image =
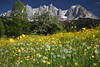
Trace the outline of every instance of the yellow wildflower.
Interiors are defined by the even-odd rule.
[[[47,64],[51,64],[48,60],[47,63]]]
[[[21,39],[24,37],[20,36],[20,40]]]
[[[15,64],[18,64],[18,62],[15,62]]]
[[[95,58],[93,55],[92,58]]]
[[[74,63],[77,67],[78,63],[77,62]]]
[[[30,59],[25,59],[28,61]]]
[[[84,52],[85,57],[87,54],[87,52]]]
[[[30,58],[30,56],[25,57],[28,58]]]
[[[14,54],[17,56],[19,54]]]
[[[19,62],[22,63],[24,61],[22,60]]]
[[[96,66],[96,63],[93,63],[94,66]]]
[[[60,67],[63,67],[61,64]]]
[[[35,59],[32,60],[35,61]]]
[[[22,37],[25,37],[24,33],[23,35],[22,33]]]
[[[18,40],[21,38],[17,37]]]
[[[41,57],[43,56],[39,54],[39,57]]]
[[[21,52],[21,49],[18,49],[18,52]]]
[[[93,35],[93,38],[95,38],[95,35]]]
[[[36,50],[34,50],[33,53],[36,53]]]
[[[50,48],[47,50],[50,51]]]
[[[1,62],[0,62],[1,65],[3,63]]]
[[[14,39],[12,38],[9,39],[10,42],[14,42]]]
[[[91,48],[91,46],[88,47]]]
[[[77,28],[77,26],[73,26],[76,28]]]
[[[45,59],[48,59],[48,57],[45,57]]]
[[[43,63],[46,63],[45,59],[44,61],[43,59]]]
[[[81,28],[84,30],[86,30],[86,28]]]
[[[72,27],[73,29],[73,26]]]

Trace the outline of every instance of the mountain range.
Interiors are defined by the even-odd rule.
[[[28,19],[29,21],[33,21],[33,18],[35,13],[39,13],[40,16],[42,12],[43,13],[45,11],[49,12],[51,15],[55,16],[59,16],[59,20],[61,21],[70,20],[77,20],[79,18],[87,18],[96,19],[100,19],[91,12],[86,9],[80,5],[74,5],[70,7],[70,8],[65,10],[59,9],[54,6],[51,4],[49,6],[43,5],[45,6],[41,6],[38,8],[32,8],[32,7],[28,5],[24,6],[26,7],[26,11],[28,15]],[[0,14],[0,16],[7,17],[9,17],[12,11],[13,10],[10,10],[4,13]]]

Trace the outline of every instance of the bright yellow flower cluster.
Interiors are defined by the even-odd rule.
[[[48,61],[47,61],[43,60],[43,63],[52,64]]]
[[[14,39],[12,38],[9,39],[10,42],[14,42]]]

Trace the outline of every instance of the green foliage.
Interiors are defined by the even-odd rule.
[[[94,28],[98,26],[99,26],[100,22],[100,20],[99,19],[95,19],[85,18],[79,18],[78,20],[66,21],[64,23],[64,29],[68,32],[78,31],[84,27],[87,28],[92,29],[90,28]]]
[[[40,15],[38,14],[35,14],[34,18],[34,22],[32,22],[31,30],[36,33],[39,34],[48,34],[49,33],[50,34],[60,31],[61,29],[59,25],[59,21],[57,20],[58,18],[54,16],[52,16],[48,13],[50,12],[45,12]]]
[[[0,19],[0,37],[1,37],[5,34],[5,30],[3,22],[1,18]]]
[[[75,21],[75,22],[79,30],[80,29],[84,27],[89,28],[94,28],[98,26],[99,26],[100,22],[100,20],[87,18],[81,18]]]
[[[9,21],[5,23],[6,31],[6,35],[11,36],[18,36],[22,34],[28,34],[30,32],[30,28],[28,20],[24,20],[24,22],[21,18],[15,17],[13,19],[12,17],[10,21],[9,19]]]
[[[30,32],[30,24],[29,26],[30,22],[29,24],[27,17],[26,8],[25,9],[23,2],[22,4],[20,0],[16,1],[18,2],[15,2],[13,7],[11,15],[7,21],[5,22],[6,34],[8,36],[15,36],[15,37],[20,35],[24,33],[25,34],[29,34]]]
[[[76,22],[70,21],[72,22],[68,22],[64,23],[64,30],[68,32],[73,32],[77,31],[77,27],[75,23]]]
[[[12,10],[11,16],[15,17],[19,17],[25,19],[26,19],[27,16],[26,9],[24,6],[24,4],[19,0],[18,1],[14,3]]]

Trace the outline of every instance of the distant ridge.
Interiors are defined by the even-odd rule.
[[[32,8],[32,7],[28,5],[24,6],[26,7],[26,11],[28,15],[28,19],[29,21],[33,21],[33,17],[35,13],[39,13],[40,14],[44,12],[45,11],[51,12],[49,13],[54,16],[59,16],[59,20],[61,21],[70,20],[77,20],[79,18],[87,18],[96,19],[100,19],[91,12],[86,9],[80,5],[74,5],[70,7],[70,8],[65,10],[59,9],[54,6],[53,5],[53,4],[48,5],[50,6],[43,5],[45,6],[41,6],[38,8]],[[2,14],[0,14],[0,16],[7,17],[9,17],[12,11],[11,10]]]

